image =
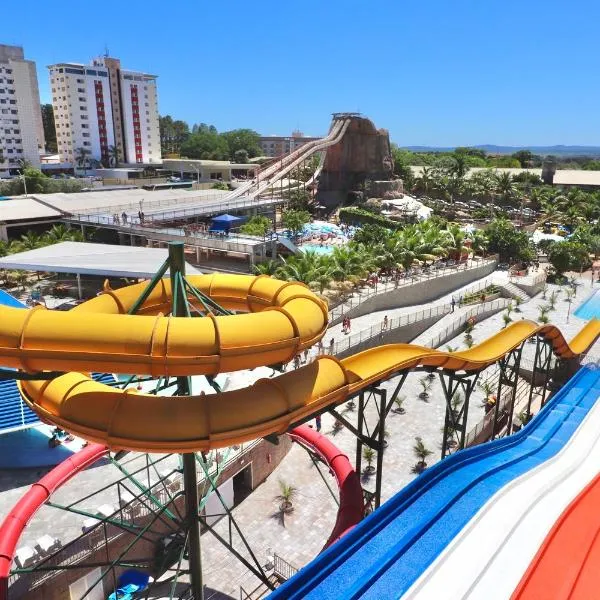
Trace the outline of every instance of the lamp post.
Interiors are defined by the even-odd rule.
[[[24,186],[24,192],[26,199],[28,196],[26,181],[26,176],[22,173],[20,177],[22,178]]]

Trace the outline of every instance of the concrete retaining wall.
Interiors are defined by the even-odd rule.
[[[360,343],[352,346],[348,349],[336,354],[336,358],[344,358],[370,348],[386,344],[401,343],[408,343],[425,331],[441,318],[440,314],[435,316],[382,332],[379,334],[367,339]]]
[[[456,289],[476,280],[490,275],[495,269],[496,263],[491,262],[479,267],[457,271],[399,288],[390,290],[386,293],[376,294],[365,299],[362,303],[350,309],[342,316],[333,320],[331,324],[340,323],[344,315],[353,318],[374,312],[387,310],[431,302],[451,292]]]

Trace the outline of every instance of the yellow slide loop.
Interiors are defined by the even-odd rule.
[[[167,278],[152,292],[137,315],[114,314],[117,300],[126,314],[148,284],[144,283],[110,291],[111,300],[98,296],[68,312],[13,309],[0,306],[0,365],[31,371],[52,370],[73,371],[50,381],[21,381],[18,385],[25,402],[44,420],[90,440],[116,448],[149,452],[180,452],[205,451],[283,432],[290,426],[382,380],[419,366],[471,372],[491,365],[532,336],[540,336],[549,341],[557,357],[574,358],[585,354],[600,334],[600,320],[591,320],[568,344],[557,327],[520,320],[469,350],[453,353],[407,344],[382,345],[341,360],[330,356],[321,357],[303,367],[270,379],[262,379],[247,388],[216,394],[185,397],[165,397],[120,390],[96,382],[81,373],[93,371],[176,376],[227,372],[283,362],[321,339],[327,328],[327,305],[304,285],[278,281],[266,276],[216,275],[189,276],[193,285],[230,310],[246,313],[204,318],[185,318],[162,315],[170,306],[171,284]]]

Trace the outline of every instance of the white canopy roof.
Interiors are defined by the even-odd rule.
[[[0,268],[13,269],[120,277],[149,278],[155,274],[167,258],[168,250],[164,249],[75,242],[62,242],[56,244],[0,258]],[[186,272],[192,274],[201,273],[194,267],[187,263]]]
[[[20,221],[32,219],[60,217],[62,213],[54,208],[45,205],[32,198],[25,198],[23,197],[0,201],[0,222],[9,223],[15,221]]]

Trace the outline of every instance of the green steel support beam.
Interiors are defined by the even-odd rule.
[[[151,280],[140,296],[136,301],[132,307],[128,312],[128,314],[136,314],[139,309],[143,304],[149,296],[152,291],[163,277],[169,268],[169,260],[166,260]]]
[[[198,509],[198,487],[197,482],[196,459],[194,453],[187,453],[182,456],[186,509],[187,531],[189,546],[189,565],[192,596],[197,600],[204,600],[201,558],[201,536]],[[171,314],[177,317],[189,316],[184,281],[185,270],[184,249],[184,244],[180,242],[170,242],[169,247],[169,263],[173,305]],[[177,395],[190,395],[190,381],[188,377],[177,377]]]

